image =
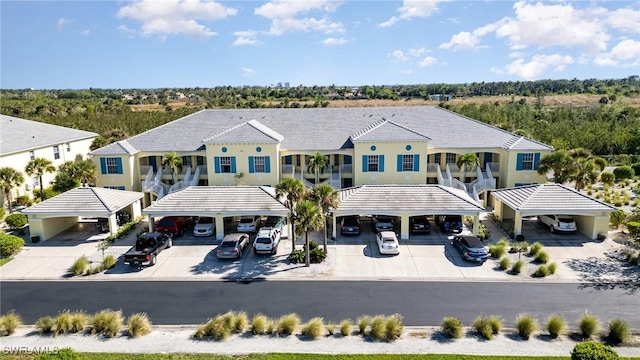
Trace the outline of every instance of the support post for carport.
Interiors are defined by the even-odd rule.
[[[522,216],[520,212],[520,211],[515,210],[514,227],[514,235],[521,235],[522,233]]]
[[[478,215],[474,217],[473,229],[472,233],[474,236],[478,236],[479,230],[480,220],[480,216],[478,213]]]
[[[337,235],[336,230],[336,217],[335,213],[331,213],[332,219],[332,239],[334,239],[335,240]]]
[[[225,234],[224,221],[224,216],[221,214],[216,214],[215,219],[215,220],[216,240],[221,240],[223,239]]]
[[[110,235],[114,235],[116,234],[118,229],[118,225],[116,215],[116,213],[113,213],[109,215],[108,221],[109,231]]]
[[[148,216],[148,224],[149,232],[154,232],[155,230],[155,224],[154,217],[150,216]]]
[[[400,239],[405,240],[409,239],[409,215],[405,214],[401,214],[401,228]]]

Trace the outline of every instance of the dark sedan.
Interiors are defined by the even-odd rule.
[[[343,217],[341,223],[341,234],[344,235],[359,235],[360,233],[360,224],[359,217],[357,216],[346,216],[348,217]]]
[[[417,216],[411,218],[411,232],[414,233],[430,233],[431,229],[430,224],[427,217],[425,216]]]
[[[450,238],[454,247],[459,250],[464,260],[470,261],[481,262],[481,263],[487,260],[489,256],[489,252],[488,249],[482,242],[479,238],[472,235],[455,235]]]

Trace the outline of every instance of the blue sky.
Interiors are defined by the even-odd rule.
[[[28,88],[44,89],[200,87],[252,85],[268,86],[280,82],[296,85],[379,85],[553,79],[620,78],[640,74],[640,1],[435,1],[416,0],[394,1],[219,1],[197,0],[87,1],[11,1],[1,0],[1,40],[0,87],[5,89]]]

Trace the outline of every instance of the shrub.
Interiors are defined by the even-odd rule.
[[[482,336],[488,340],[491,340],[493,336],[493,331],[490,319],[486,317],[478,317],[474,320],[473,325],[473,329],[474,327],[475,331],[482,335]]]
[[[247,313],[243,311],[242,311],[235,314],[235,324],[234,328],[235,332],[239,334],[244,332],[248,325],[249,320],[248,319]]]
[[[557,314],[552,314],[547,320],[546,324],[546,328],[549,334],[552,338],[556,338],[564,333],[566,329],[566,321],[561,315]]]
[[[258,314],[253,317],[251,326],[251,330],[252,334],[257,335],[261,335],[265,334],[269,320],[266,316],[261,314]]]
[[[22,325],[22,319],[18,314],[13,311],[9,311],[4,315],[0,317],[0,336],[7,336],[11,335],[15,332],[18,327]]]
[[[604,171],[600,174],[600,180],[605,184],[610,186],[613,185],[615,179],[615,175],[612,172]]]
[[[529,255],[535,257],[544,247],[541,243],[537,242],[536,242],[532,244],[529,250]]]
[[[608,161],[605,159],[601,157],[594,157],[593,160],[594,162],[598,167],[600,171],[603,171],[606,166],[608,166]]]
[[[369,325],[371,321],[371,317],[365,315],[358,318],[357,321],[359,332],[359,334],[364,335],[362,336],[366,335],[366,330]]]
[[[326,326],[326,331],[329,336],[333,336],[335,333],[336,325],[333,323],[328,323]]]
[[[298,315],[294,313],[290,313],[279,318],[277,324],[277,331],[278,335],[291,335],[294,333],[300,322]]]
[[[314,264],[322,263],[326,258],[328,254],[321,248],[317,247],[312,250],[310,250],[310,262]]]
[[[615,360],[619,359],[619,357],[615,350],[609,346],[597,342],[591,341],[584,341],[577,344],[576,345],[571,352],[571,360]]]
[[[540,265],[533,274],[534,277],[545,277],[550,275],[550,272],[547,266],[545,265]]]
[[[518,241],[518,242],[511,244],[511,246],[509,252],[512,253],[520,253],[527,252],[529,249],[529,244],[525,241]]]
[[[524,262],[520,260],[518,260],[518,261],[514,263],[511,269],[512,272],[516,274],[520,274],[524,266]]]
[[[640,222],[636,221],[630,221],[626,223],[626,226],[630,237],[634,239],[640,238]]]
[[[102,270],[106,270],[111,268],[114,267],[117,262],[117,259],[112,255],[108,255],[104,257],[102,264]]]
[[[288,257],[288,260],[293,264],[297,264],[306,262],[305,261],[305,254],[304,250],[299,249],[295,249]]]
[[[86,275],[91,275],[99,273],[102,271],[102,266],[100,265],[98,266],[89,266],[86,270]]]
[[[89,322],[87,314],[83,312],[76,312],[62,311],[55,319],[55,326],[54,335],[64,334],[69,333],[77,333],[83,331],[86,327]]]
[[[319,317],[310,319],[302,328],[301,334],[311,339],[316,339],[323,335],[323,330],[324,326],[323,319]]]
[[[492,258],[496,258],[496,259],[501,257],[506,254],[506,250],[505,246],[496,244],[491,244],[493,245],[489,245],[489,254],[490,252]]]
[[[137,313],[130,315],[127,321],[127,332],[130,337],[135,338],[140,337],[146,335],[150,333],[152,329],[152,325],[146,313]]]
[[[89,265],[89,263],[87,257],[83,255],[80,258],[76,259],[71,268],[71,273],[76,276],[79,276],[85,273]]]
[[[510,261],[508,257],[501,257],[499,265],[500,269],[504,270],[508,269],[511,265]]]
[[[631,165],[631,167],[634,171],[634,175],[639,176],[640,174],[640,161],[639,163],[635,163]]]
[[[550,259],[550,258],[547,252],[543,250],[541,250],[535,255],[534,260],[534,262],[541,264],[547,264]]]
[[[200,326],[196,331],[192,337],[199,339],[207,338],[211,338],[215,340],[224,340],[230,336],[235,326],[234,322],[235,318],[234,314],[232,312],[228,312],[222,315],[218,315],[212,319],[211,319],[205,324]]]
[[[547,268],[550,274],[555,274],[557,268],[557,264],[555,262],[547,265]]]
[[[499,316],[493,315],[490,317],[489,318],[489,322],[490,322],[493,334],[499,334],[502,329],[502,321]]]
[[[2,218],[3,220],[6,214],[6,211],[4,207],[0,206],[0,221],[2,221]]]
[[[0,257],[9,257],[15,255],[24,245],[24,240],[18,236],[7,234],[0,234]]]
[[[386,328],[385,337],[387,341],[393,341],[401,337],[403,330],[402,316],[398,314],[390,315],[386,320]]]
[[[623,165],[625,166],[620,166],[614,169],[613,172],[614,175],[616,180],[624,180],[630,178],[631,178],[635,175],[634,171],[632,167],[627,165]]]
[[[590,338],[598,332],[600,328],[600,323],[597,317],[589,313],[585,313],[579,321],[578,326],[582,337],[586,339]]]
[[[69,333],[72,326],[72,316],[69,311],[65,311],[59,314],[55,319],[55,323],[54,336],[61,334]]]
[[[452,339],[457,339],[462,337],[463,331],[463,326],[462,322],[458,318],[452,317],[445,317],[442,322],[441,327],[441,333],[446,337]]]
[[[18,213],[15,213],[8,215],[5,219],[6,224],[11,228],[15,229],[20,228],[21,228],[27,224],[27,218],[24,214]]]
[[[70,348],[65,348],[54,351],[56,352],[43,352],[38,354],[35,358],[35,360],[80,360],[81,358],[79,354]]]
[[[102,310],[95,314],[92,319],[92,325],[91,334],[102,334],[106,336],[113,337],[117,336],[121,330],[123,323],[122,311],[115,311],[109,309],[105,310]]]
[[[478,230],[478,238],[481,238],[479,239],[484,240],[489,239],[490,235],[490,231],[488,229],[485,224],[480,223]]]
[[[352,323],[351,325],[351,320],[347,319],[344,319],[340,324],[340,332],[342,336],[349,336],[351,333]]]
[[[535,331],[537,330],[538,326],[537,320],[530,314],[523,313],[517,316],[515,321],[516,323],[516,328],[518,332],[519,336],[526,340],[528,340]]]
[[[53,332],[55,324],[55,320],[53,317],[49,316],[45,316],[40,318],[36,321],[35,326],[39,333],[42,334],[50,334]]]
[[[631,337],[631,332],[628,323],[621,319],[614,319],[609,322],[609,330],[608,339],[611,343],[616,345],[627,342]]]
[[[372,318],[370,326],[370,330],[369,334],[373,339],[377,340],[381,340],[385,338],[386,326],[386,321],[385,317],[381,315],[377,315]]]

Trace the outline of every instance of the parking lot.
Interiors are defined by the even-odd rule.
[[[237,260],[221,260],[216,258],[214,250],[219,242],[213,237],[194,237],[191,232],[174,239],[173,246],[159,254],[156,266],[139,269],[122,264],[121,256],[135,243],[135,234],[145,223],[140,225],[127,236],[114,242],[104,253],[121,258],[116,266],[104,273],[78,277],[73,279],[132,280],[210,280],[214,279],[236,281],[247,279],[289,279],[304,278],[327,279],[372,279],[395,280],[407,279],[504,281],[517,280],[544,281],[525,275],[535,270],[535,264],[528,264],[526,271],[517,276],[497,269],[497,261],[491,259],[482,265],[464,261],[459,252],[452,246],[447,238],[449,234],[441,233],[432,222],[433,231],[429,234],[412,235],[409,240],[400,240],[400,254],[395,256],[381,255],[378,250],[374,232],[367,222],[363,221],[361,234],[354,236],[339,236],[334,240],[329,240],[328,256],[325,262],[307,268],[302,264],[290,264],[287,257],[291,250],[291,241],[285,238],[281,241],[276,255],[254,255],[249,245],[245,250],[242,258]],[[27,244],[22,252],[13,260],[0,268],[0,276],[4,279],[54,279],[69,278],[68,269],[79,256],[86,255],[96,266],[102,260],[102,254],[97,247],[98,241],[105,236],[97,233],[87,226],[82,230],[82,225],[74,231],[66,232],[50,240],[36,244]],[[573,281],[581,279],[585,276],[575,262],[592,263],[610,258],[609,254],[621,247],[612,241],[592,241],[580,234],[552,234],[534,221],[525,221],[524,228],[528,242],[540,241],[544,244],[553,262],[557,263],[558,269],[549,279],[557,281]],[[505,235],[492,222],[485,219],[483,223],[491,230],[491,237],[486,244],[497,241]],[[322,246],[322,232],[311,233],[311,238]],[[304,236],[296,240],[297,248],[301,249],[304,243]],[[517,260],[517,254],[509,254],[513,261]],[[523,256],[523,260],[529,263],[530,259]]]

